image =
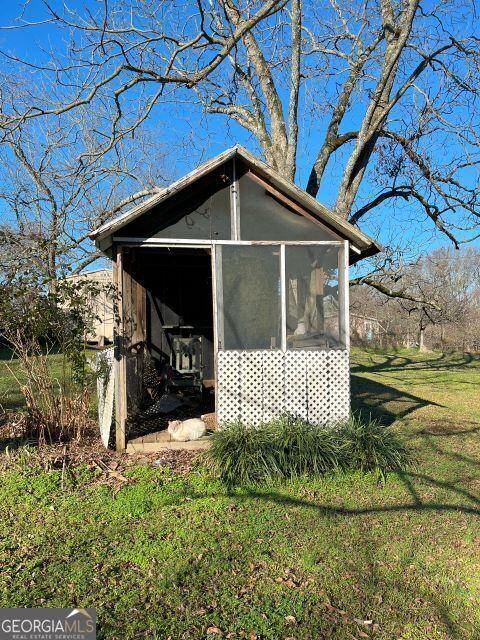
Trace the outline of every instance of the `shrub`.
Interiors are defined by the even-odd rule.
[[[42,275],[29,270],[24,271],[18,270],[6,282],[1,282],[0,311],[2,336],[6,341],[14,357],[18,359],[20,376],[9,370],[17,382],[25,401],[25,408],[19,425],[23,436],[40,444],[54,441],[79,440],[88,423],[89,392],[94,376],[88,364],[84,338],[94,318],[94,314],[89,295],[95,285],[88,282],[74,282],[65,278],[57,281],[47,281]],[[51,354],[62,354],[58,372],[53,370],[50,359]]]
[[[364,422],[355,416],[343,423],[327,426],[318,426],[286,415],[255,427],[236,422],[225,425],[212,435],[212,445],[206,454],[207,460],[227,486],[256,483],[277,479],[291,479],[305,475],[316,475],[341,468],[346,469],[375,470],[384,478],[389,471],[402,470],[408,462],[408,451],[391,429],[374,420]]]

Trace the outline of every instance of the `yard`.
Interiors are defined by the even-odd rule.
[[[230,495],[198,464],[186,475],[137,462],[123,472],[130,480],[120,488],[102,484],[99,471],[85,465],[68,471],[33,469],[27,452],[4,465],[0,477],[0,606],[87,606],[96,607],[100,638],[123,640],[133,638],[183,639],[228,638],[303,640],[370,638],[385,639],[480,639],[480,360],[479,356],[355,351],[352,358],[352,385],[355,409],[395,424],[413,446],[416,460],[408,472],[381,484],[373,475],[339,474],[289,484],[239,490]],[[0,362],[0,389],[9,391],[4,363]]]

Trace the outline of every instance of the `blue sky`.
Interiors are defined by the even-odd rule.
[[[170,150],[167,162],[167,179],[174,179],[191,169],[199,162],[218,153],[238,141],[255,153],[259,153],[258,145],[241,127],[220,116],[205,117],[198,106],[191,104],[167,102],[155,108],[148,125],[151,136],[155,137],[162,148]],[[410,203],[396,200],[384,206],[383,212],[372,221],[361,224],[362,228],[385,244],[397,242],[410,249],[411,254],[421,253],[447,243],[446,237],[432,230],[432,225],[421,215],[413,225],[409,213]],[[61,51],[64,46],[62,37],[54,25],[39,25],[34,27],[0,31],[0,48],[36,63],[43,63],[47,56],[41,50]],[[327,115],[322,118],[316,118],[313,125],[306,114],[300,116],[301,137],[298,159],[297,184],[305,186],[314,156],[321,143]],[[328,179],[323,181],[318,199],[328,205],[332,205],[336,195],[336,184],[341,174],[342,164],[336,160],[328,166]],[[12,24],[24,3],[3,2],[1,20],[2,25]],[[33,0],[28,7],[28,19],[34,20],[45,15],[39,0]],[[67,5],[72,8],[81,8],[88,4],[98,7],[93,1],[68,0]],[[466,29],[472,28],[469,23],[476,20],[473,10],[471,14],[458,15],[458,20],[462,19]],[[365,182],[364,191],[369,196],[378,194],[378,186]],[[354,108],[349,116],[353,122],[362,113]],[[306,113],[305,96],[302,96],[301,112]],[[472,183],[478,181],[478,174],[472,172]],[[447,155],[455,151],[446,147],[443,152]],[[0,62],[8,66],[8,61]],[[475,244],[480,246],[478,239]]]

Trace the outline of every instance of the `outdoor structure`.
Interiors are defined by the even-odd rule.
[[[159,193],[92,233],[97,246],[114,262],[114,280],[119,290],[115,391],[116,448],[126,447],[126,424],[141,404],[144,354],[146,350],[155,360],[168,360],[178,373],[179,385],[184,374],[193,383],[214,388],[217,425],[238,419],[253,425],[285,412],[300,416],[315,423],[327,423],[349,416],[349,332],[348,265],[381,250],[371,238],[340,218],[238,145],[216,156]]]
[[[109,284],[111,290],[112,276],[112,269],[96,269],[83,272],[69,276],[69,280],[75,282],[88,281],[98,284],[98,292],[90,296],[89,303],[95,316],[95,322],[91,332],[86,335],[85,339],[88,344],[94,344],[100,347],[113,342],[114,324],[114,303],[112,293],[108,288]]]
[[[353,344],[357,344],[361,345],[368,344],[379,344],[382,334],[387,333],[377,318],[360,314],[352,313],[350,315],[350,331]]]

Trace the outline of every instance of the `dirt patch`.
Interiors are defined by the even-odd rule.
[[[17,421],[13,420],[0,426],[0,469],[5,469],[18,462],[21,456],[22,464],[37,468],[69,470],[84,464],[100,473],[100,480],[104,480],[111,484],[115,484],[127,482],[127,478],[123,477],[123,473],[129,466],[140,463],[157,467],[168,468],[176,473],[185,474],[190,470],[199,453],[194,451],[175,450],[159,452],[131,454],[121,453],[105,448],[98,434],[97,426],[93,425],[85,431],[81,441],[72,440],[67,442],[45,444],[37,447],[35,442],[29,440],[17,429]]]
[[[466,421],[462,420],[462,423],[458,423],[446,420],[440,420],[436,421],[429,421],[428,425],[418,431],[419,435],[442,436],[446,436],[463,435],[480,432],[480,424],[475,421]]]

